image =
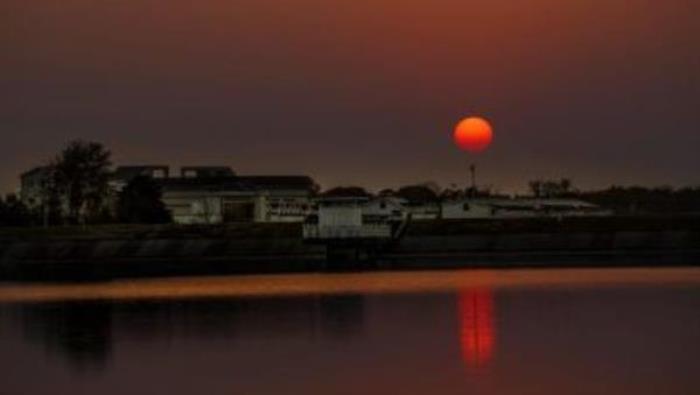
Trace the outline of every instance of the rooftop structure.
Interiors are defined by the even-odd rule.
[[[235,172],[231,168],[227,166],[187,166],[181,168],[180,173],[181,178],[209,178],[230,177],[235,176]]]
[[[126,185],[134,179],[140,176],[150,177],[154,179],[167,179],[170,174],[170,167],[166,165],[136,165],[134,166],[121,166],[117,167],[110,177],[110,184],[113,190],[117,192],[121,191]]]

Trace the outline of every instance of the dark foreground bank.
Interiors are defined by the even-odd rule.
[[[548,219],[485,221],[429,221],[412,223],[401,239],[390,242],[343,246],[340,250],[333,246],[306,243],[302,238],[300,224],[249,224],[197,227],[167,226],[112,226],[106,227],[0,230],[0,279],[7,281],[111,280],[116,278],[169,276],[386,269],[427,269],[473,267],[497,267],[663,266],[694,265],[700,264],[700,226],[697,217],[613,218],[552,220]]]

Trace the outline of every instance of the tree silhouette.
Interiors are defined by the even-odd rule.
[[[14,195],[8,195],[4,200],[0,197],[0,226],[25,226],[30,225],[32,221],[32,217],[27,207]]]
[[[117,210],[119,221],[125,223],[140,223],[155,224],[171,222],[171,216],[161,199],[162,195],[160,187],[151,177],[143,176],[138,176],[131,180],[127,186],[123,189],[119,195]]]
[[[406,200],[409,204],[414,205],[424,204],[429,203],[436,203],[440,200],[438,195],[435,190],[425,185],[412,185],[402,187],[397,191],[396,195]]]
[[[78,223],[86,217],[99,215],[102,205],[109,192],[108,180],[111,163],[110,159],[111,153],[102,144],[77,140],[69,143],[56,158],[52,165],[55,177],[55,185],[67,203],[68,209],[68,220],[73,223]]]
[[[563,178],[559,180],[534,180],[529,182],[529,188],[533,196],[539,198],[572,197],[575,193],[571,179]]]
[[[344,187],[342,186],[333,188],[322,193],[322,197],[369,197],[372,195],[367,191],[363,187],[351,186]]]

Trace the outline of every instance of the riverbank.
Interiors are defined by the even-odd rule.
[[[302,240],[300,224],[249,224],[189,227],[172,225],[164,226],[115,226],[39,229],[0,230],[0,279],[7,281],[109,280],[118,278],[145,277],[380,269],[390,270],[405,269],[547,267],[654,266],[697,265],[700,261],[700,223],[695,217],[626,218],[614,217],[558,220],[546,219],[487,221],[427,221],[411,223],[402,239],[364,250],[358,250],[357,258],[347,262],[329,260],[326,246],[306,243]]]

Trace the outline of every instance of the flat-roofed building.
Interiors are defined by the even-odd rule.
[[[141,176],[150,177],[154,179],[162,179],[169,178],[170,172],[170,167],[166,165],[133,165],[131,166],[118,166],[110,176],[110,186],[114,192],[119,192],[134,179]]]
[[[389,239],[392,235],[392,225],[388,222],[368,222],[363,213],[369,202],[369,197],[329,197],[317,200],[318,208],[317,213],[304,224],[303,231],[303,237],[308,240],[330,240],[353,239]]]
[[[225,177],[232,177],[236,175],[234,171],[230,167],[226,166],[186,166],[180,168],[180,177],[185,178],[202,178]]]
[[[441,211],[443,219],[477,219],[500,218],[524,218],[547,217],[568,217],[601,216],[611,215],[613,213],[594,204],[577,199],[561,198],[467,198],[443,202]]]
[[[404,199],[389,197],[372,198],[364,196],[347,196],[343,197],[325,197],[317,200],[318,210],[310,216],[304,225],[303,234],[305,239],[313,240],[368,239],[390,239],[396,235],[401,225],[405,223],[408,217],[407,212],[401,205]]]
[[[46,195],[45,190],[50,181],[51,169],[49,166],[39,166],[25,172],[20,175],[20,186],[19,197],[23,204],[24,204],[31,210],[39,208],[45,204]]]
[[[203,176],[196,177],[184,177],[164,179],[160,181],[163,194],[163,201],[171,213],[175,222],[185,224],[207,224],[241,222],[303,222],[312,209],[312,198],[317,189],[313,179],[305,176]]]
[[[314,209],[312,199],[318,191],[318,187],[312,178],[305,176],[239,176],[238,179],[245,184],[261,192],[265,198],[264,202],[265,206],[264,210],[265,214],[264,222],[303,222],[306,218]]]

